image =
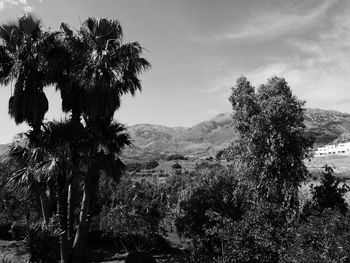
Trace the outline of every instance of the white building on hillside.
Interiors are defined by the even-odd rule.
[[[319,147],[315,152],[315,157],[325,156],[330,155],[350,155],[350,142],[345,142],[347,143],[341,143],[337,145],[327,145],[323,147]]]

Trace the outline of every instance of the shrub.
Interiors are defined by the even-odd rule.
[[[350,219],[337,211],[329,209],[325,209],[321,214],[309,216],[306,221],[302,221],[296,226],[290,229],[290,234],[292,238],[287,249],[284,253],[281,262],[287,263],[298,262],[302,263],[315,262],[321,263],[332,262],[350,262]]]
[[[30,256],[29,262],[33,262],[37,263],[44,262],[57,262],[60,257],[59,250],[59,234],[58,230],[54,227],[49,225],[47,226],[38,224],[31,227],[26,235],[25,242],[27,250]]]
[[[148,251],[154,249],[162,250],[167,248],[168,244],[162,236],[164,233],[161,223],[166,214],[166,206],[165,197],[162,193],[159,183],[155,180],[147,180],[143,179],[139,181],[133,181],[128,178],[123,178],[120,183],[116,188],[112,199],[111,206],[105,206],[102,213],[100,221],[100,230],[112,236],[117,246],[121,244],[128,250]]]
[[[341,180],[335,177],[333,169],[330,167],[326,166],[322,181],[321,180],[321,185],[313,187],[313,199],[316,204],[322,211],[326,208],[331,208],[339,210],[344,216],[347,211],[347,205],[343,196],[349,191],[349,187],[345,184],[341,187],[339,187]]]
[[[17,263],[18,261],[18,259],[16,255],[10,253],[7,253],[0,255],[0,263]]]
[[[187,160],[187,158],[180,154],[173,154],[166,157],[167,162],[168,161],[177,160]]]
[[[134,162],[126,164],[126,171],[131,172],[139,172],[143,167],[142,163],[138,162]]]
[[[175,163],[172,165],[172,169],[177,170],[182,169],[182,167],[179,163]]]
[[[151,161],[145,162],[142,166],[142,168],[146,170],[150,170],[155,168],[160,165],[159,164],[156,160],[153,160]]]
[[[306,217],[314,213],[322,213],[324,209],[330,208],[337,210],[344,215],[347,213],[348,209],[344,196],[349,190],[349,186],[347,184],[343,184],[340,188],[341,179],[335,177],[333,169],[330,167],[326,166],[323,174],[322,175],[322,180],[320,185],[314,186],[312,188],[312,200],[306,203],[306,204],[303,208],[303,212],[302,216]]]
[[[215,174],[215,170],[204,175],[198,175],[195,180],[192,181],[182,193],[179,202],[179,208],[178,215],[175,221],[176,228],[181,235],[190,238],[197,239],[205,238],[206,233],[205,230],[212,227],[217,223],[212,221],[208,214],[208,212],[216,213],[234,220],[241,218],[244,208],[244,204],[243,197],[238,193],[237,182],[235,179],[224,173]]]

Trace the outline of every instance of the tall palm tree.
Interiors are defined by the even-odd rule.
[[[14,88],[14,92],[9,101],[9,114],[14,119],[17,124],[26,122],[32,127],[33,133],[33,139],[40,133],[40,129],[44,116],[48,109],[48,101],[42,89],[52,83],[49,76],[51,66],[50,63],[57,63],[56,60],[49,57],[55,57],[56,39],[57,33],[53,33],[42,30],[42,24],[40,20],[30,15],[25,15],[14,21],[3,23],[0,27],[0,38],[1,42],[0,49],[0,84],[6,85],[13,81],[15,82]]]
[[[91,196],[97,190],[101,168],[98,164],[101,160],[96,157],[101,155],[100,148],[104,132],[112,127],[116,127],[112,122],[114,113],[120,106],[120,97],[127,93],[134,95],[141,90],[141,84],[138,75],[149,68],[150,64],[145,59],[141,57],[142,51],[140,44],[136,42],[123,44],[123,33],[119,21],[115,20],[87,18],[83,23],[78,33],[74,34],[66,24],[61,25],[65,45],[70,55],[70,65],[66,79],[57,85],[61,92],[63,110],[71,112],[72,118],[76,121],[83,117],[87,129],[94,139],[89,141],[88,146],[89,155],[94,157],[89,164],[85,180],[84,195],[81,206],[81,218],[73,246],[73,257],[75,262],[81,262],[83,255],[84,247],[86,243],[88,225],[85,220],[88,216]],[[122,148],[114,141],[115,148],[112,152]]]
[[[120,177],[124,167],[118,156],[124,147],[130,144],[130,140],[125,127],[118,123],[112,123],[105,127],[100,134],[96,134],[90,129],[82,127],[78,133],[72,133],[71,129],[74,124],[70,121],[66,122],[50,122],[45,124],[40,139],[43,149],[52,157],[41,165],[41,171],[45,171],[49,175],[54,177],[56,181],[56,189],[57,211],[61,233],[60,238],[61,262],[78,262],[84,258],[72,259],[69,257],[72,247],[82,249],[84,249],[87,239],[87,223],[89,215],[90,204],[97,195],[91,190],[92,186],[99,183],[99,179],[92,172],[103,172],[117,181]],[[70,238],[70,233],[72,233],[72,219],[71,215],[72,209],[69,209],[70,203],[69,187],[72,179],[77,177],[77,173],[83,182],[83,193],[79,215],[77,228],[74,241],[74,246]],[[79,150],[79,164],[73,164],[70,144],[74,143]],[[91,145],[97,145],[97,154],[91,153]]]

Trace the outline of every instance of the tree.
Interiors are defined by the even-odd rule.
[[[8,183],[15,189],[26,192],[28,197],[28,194],[33,194],[39,197],[43,222],[48,223],[50,218],[52,214],[49,203],[49,198],[47,193],[50,192],[49,181],[53,179],[41,173],[39,168],[41,163],[45,161],[46,156],[42,149],[38,147],[29,146],[28,139],[23,138],[21,144],[14,142],[10,150],[9,155],[11,162],[15,161],[19,167],[16,171],[12,173],[12,174],[8,180]]]
[[[78,66],[71,71],[70,82],[78,85],[77,92],[81,102],[81,112],[86,124],[86,129],[90,131],[95,137],[87,145],[92,156],[98,155],[100,141],[98,140],[103,138],[102,134],[110,129],[112,120],[115,112],[120,106],[120,98],[123,94],[130,93],[135,96],[136,91],[141,90],[141,85],[137,75],[143,71],[148,69],[150,65],[145,59],[141,57],[142,49],[138,42],[122,44],[123,35],[120,23],[116,20],[100,19],[88,18],[82,25],[73,43],[73,52],[82,52],[81,59]],[[89,196],[97,190],[99,180],[100,168],[97,162],[91,161],[87,170],[87,176],[84,181],[84,197],[81,206],[81,218],[86,218],[89,211]],[[80,262],[83,257],[83,253],[86,242],[88,225],[85,220],[81,220],[77,232],[73,246],[73,257],[76,262]],[[73,35],[72,31],[63,23],[62,27],[66,35],[66,39],[72,39]]]
[[[42,25],[40,20],[30,15],[24,15],[17,20],[19,21],[5,23],[0,26],[0,38],[2,42],[0,49],[0,84],[6,85],[15,80],[14,92],[9,101],[9,114],[14,119],[17,124],[26,122],[32,127],[33,133],[32,140],[39,132],[44,116],[48,109],[48,101],[42,89],[52,83],[49,77],[52,66],[51,63],[56,60],[50,56],[54,56],[56,43],[55,41],[56,33],[46,32],[41,29]]]
[[[52,84],[52,79],[49,77],[54,64],[59,60],[55,55],[55,51],[58,44],[56,40],[56,33],[48,32],[42,30],[42,24],[40,20],[30,15],[24,15],[16,21],[4,23],[0,26],[0,38],[2,42],[0,46],[0,84],[6,85],[15,80],[14,92],[9,101],[9,115],[14,119],[17,124],[24,122],[28,123],[32,130],[28,134],[29,140],[25,147],[12,149],[11,153],[18,156],[31,167],[35,166],[36,158],[40,158],[38,153],[40,150],[36,145],[44,117],[48,109],[48,101],[43,91],[44,87]],[[40,197],[42,205],[43,218],[46,223],[49,215],[46,193],[42,187],[43,183],[39,183],[34,180],[29,180],[26,185],[32,187],[35,185],[37,189],[41,189]],[[29,179],[33,179],[32,173],[28,169],[24,168],[13,177],[11,181],[24,182],[25,178]],[[35,156],[30,156],[32,152]]]
[[[291,90],[286,81],[282,78],[274,77],[268,80],[267,84],[261,85],[256,92],[254,88],[245,77],[240,77],[237,81],[236,86],[232,88],[232,94],[229,98],[232,104],[233,110],[234,129],[238,132],[238,139],[231,145],[231,154],[239,159],[246,171],[245,175],[248,182],[254,186],[258,192],[258,199],[280,204],[286,207],[295,207],[297,204],[297,195],[298,187],[302,181],[304,181],[308,174],[302,159],[308,157],[308,150],[312,145],[312,140],[306,137],[304,121],[304,106],[305,102],[299,100],[293,95]]]
[[[0,67],[0,82],[7,85],[12,78],[16,80],[14,96],[10,99],[9,112],[18,124],[25,121],[34,128],[29,137],[34,147],[44,148],[48,158],[41,164],[41,171],[54,175],[56,181],[57,211],[63,233],[61,237],[61,262],[82,262],[86,244],[91,204],[98,190],[99,180],[101,172],[119,177],[124,166],[118,157],[122,148],[130,142],[124,126],[113,122],[114,113],[120,106],[120,97],[128,92],[133,95],[142,88],[137,75],[149,68],[150,64],[141,56],[142,49],[138,42],[122,44],[123,36],[120,23],[115,20],[88,18],[76,34],[65,24],[61,25],[62,32],[41,32],[41,22],[31,16],[23,16],[17,23],[3,24],[0,29],[0,36],[4,43],[0,49],[1,62]],[[43,88],[53,83],[61,93],[63,111],[69,113],[71,117],[67,123],[49,123],[43,127],[42,121],[48,105]],[[83,186],[80,213],[76,234],[73,243],[71,222],[72,204],[71,200],[73,190],[72,181],[81,179]]]
[[[333,169],[329,166],[325,166],[325,171],[324,171],[322,180],[320,185],[314,186],[312,190],[313,191],[313,195],[312,199],[314,204],[313,208],[322,212],[324,209],[329,208],[338,210],[341,214],[345,215],[348,209],[344,196],[349,190],[349,186],[347,184],[343,184],[340,188],[341,179],[335,177]]]

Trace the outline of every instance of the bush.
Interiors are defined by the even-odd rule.
[[[167,162],[168,161],[177,160],[185,160],[189,159],[180,154],[173,154],[166,157]]]
[[[131,172],[139,172],[143,167],[142,163],[138,162],[134,162],[126,164],[126,171]]]
[[[323,263],[330,262],[350,262],[350,219],[337,211],[329,209],[325,209],[321,214],[309,216],[305,221],[301,221],[297,226],[290,229],[291,239],[288,248],[284,253],[281,262],[289,263],[296,262],[304,263],[313,262]]]
[[[182,169],[182,167],[179,163],[175,163],[172,165],[172,169],[177,170],[178,170]]]
[[[33,225],[29,230],[26,236],[25,241],[26,247],[28,252],[30,256],[29,262],[37,263],[44,262],[56,262],[60,259],[59,246],[59,232],[53,226]]]
[[[149,180],[133,181],[127,178],[123,178],[120,183],[116,188],[112,197],[111,207],[104,206],[100,220],[100,230],[112,236],[116,245],[124,247],[128,250],[146,251],[156,249],[160,250],[165,249],[169,246],[163,237],[164,233],[161,223],[166,214],[166,206],[165,197],[162,192],[159,183],[155,180],[153,181]]]
[[[346,214],[347,210],[347,205],[343,196],[349,191],[349,187],[345,184],[341,187],[339,187],[341,180],[335,177],[333,169],[330,167],[326,166],[322,181],[321,180],[321,185],[313,187],[313,199],[317,207],[322,211],[326,208],[331,208],[336,209],[344,215]]]
[[[204,175],[198,175],[194,181],[194,178],[184,191],[182,191],[179,203],[179,209],[175,224],[178,231],[181,235],[186,237],[191,238],[195,241],[206,237],[205,230],[212,227],[217,223],[212,221],[208,213],[216,213],[225,216],[234,220],[241,218],[244,208],[244,202],[242,196],[238,195],[237,181],[226,173],[220,174],[222,173],[217,174],[213,171]]]
[[[218,213],[209,212],[208,215],[215,224],[210,227],[205,227],[205,238],[195,246],[193,253],[194,262],[257,262],[261,263],[279,262],[280,256],[286,245],[287,229],[285,226],[285,212],[278,208],[265,203],[248,210],[240,219],[236,220]]]
[[[347,184],[343,184],[340,188],[341,179],[335,177],[333,169],[330,167],[326,166],[323,174],[322,175],[322,180],[320,185],[314,186],[312,188],[312,201],[307,202],[303,208],[302,215],[303,218],[315,213],[321,214],[326,208],[335,209],[344,215],[348,212],[348,207],[346,202],[344,196],[349,190],[349,186]]]
[[[153,160],[151,161],[145,162],[142,166],[142,168],[146,170],[150,170],[155,168],[160,165],[159,164],[157,161]]]
[[[17,263],[18,261],[18,259],[16,255],[9,253],[5,254],[0,255],[0,263]]]

